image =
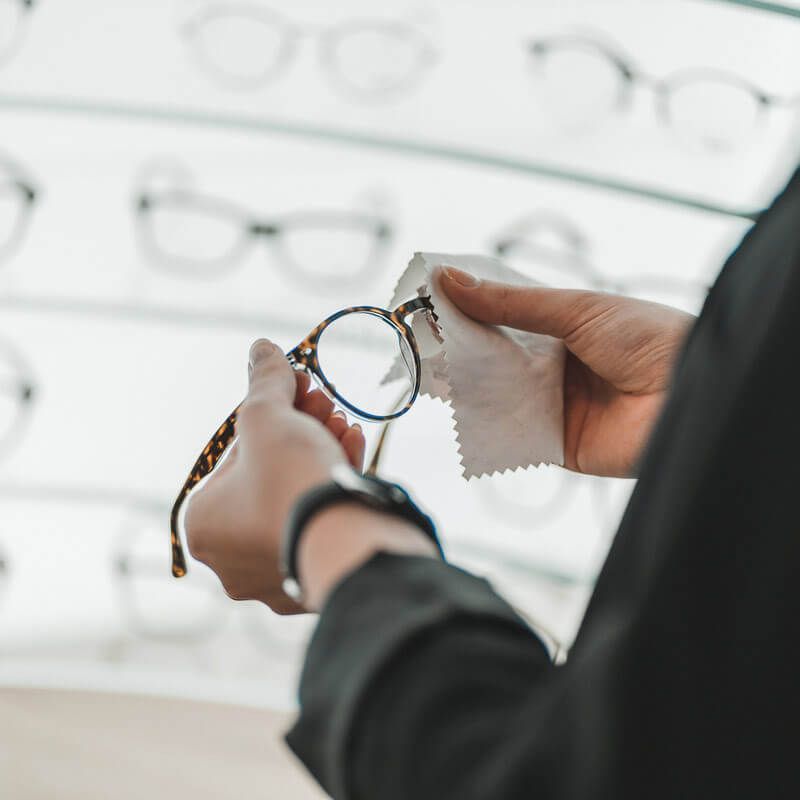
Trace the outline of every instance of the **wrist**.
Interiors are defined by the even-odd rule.
[[[439,552],[431,539],[415,525],[399,517],[367,507],[355,501],[340,503],[319,511],[309,522],[299,543],[297,554],[297,569],[306,607],[311,611],[319,611],[330,593],[340,581],[371,558],[376,553],[380,551],[438,557]]]

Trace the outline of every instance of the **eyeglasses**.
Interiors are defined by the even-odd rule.
[[[359,419],[370,422],[388,422],[402,416],[411,408],[419,393],[421,364],[418,345],[407,317],[422,311],[432,326],[436,320],[429,297],[416,297],[391,311],[373,306],[362,306],[345,308],[326,318],[298,345],[285,355],[293,368],[307,372],[327,397]],[[170,528],[172,551],[172,574],[179,578],[186,574],[186,562],[179,533],[181,509],[190,492],[211,473],[236,438],[235,427],[239,405],[221,425],[198,457],[173,506],[170,517]]]
[[[577,128],[597,124],[604,116],[630,108],[632,89],[637,83],[653,91],[658,119],[676,133],[710,151],[727,151],[743,145],[755,133],[768,111],[777,106],[800,105],[800,97],[783,97],[767,93],[735,73],[713,68],[685,68],[662,78],[651,77],[638,70],[619,50],[599,37],[575,33],[535,39],[526,45],[538,83],[551,107],[566,126]]]
[[[340,289],[361,284],[379,275],[392,235],[392,228],[387,220],[378,216],[348,211],[310,211],[293,213],[270,219],[260,218],[227,201],[181,190],[158,192],[142,191],[135,199],[141,242],[153,261],[163,268],[193,278],[213,277],[230,270],[244,258],[258,239],[268,242],[277,261],[283,266],[286,276],[307,287],[310,280],[320,289]]]
[[[29,16],[34,4],[33,0],[0,0],[0,65],[8,60],[14,53],[22,40]]]
[[[413,88],[435,61],[436,53],[431,43],[416,26],[400,20],[362,19],[327,27],[300,26],[267,7],[247,2],[212,3],[201,9],[183,25],[181,32],[199,64],[219,81],[232,88],[251,89],[270,82],[281,74],[295,55],[300,38],[315,35],[318,43],[318,53],[324,72],[338,89],[355,99],[366,101],[391,97]]]
[[[29,369],[21,355],[10,343],[0,341],[0,454],[7,455],[22,433],[34,401],[34,383]]]
[[[138,637],[170,644],[184,645],[201,643],[221,633],[230,626],[233,607],[224,593],[217,577],[206,567],[194,570],[179,588],[163,570],[161,559],[162,535],[160,520],[161,512],[153,508],[131,507],[122,520],[112,558],[115,595],[121,615],[128,629]],[[288,623],[262,607],[249,607],[236,607],[234,622],[241,623],[243,632],[258,646],[263,646],[274,657],[288,657],[300,652],[300,646],[309,638],[314,621],[306,616],[289,618]]]
[[[622,294],[673,306],[697,314],[702,306],[709,287],[700,281],[667,275],[650,273],[632,273],[622,276],[608,276],[589,259],[589,243],[582,231],[568,218],[555,211],[543,210],[515,223],[494,240],[493,247],[495,254],[509,260],[524,273],[548,285],[561,288],[592,289]]]
[[[11,257],[20,245],[32,211],[36,197],[36,191],[29,181],[23,177],[20,168],[8,160],[0,158],[0,264]],[[0,8],[5,4],[0,0]]]

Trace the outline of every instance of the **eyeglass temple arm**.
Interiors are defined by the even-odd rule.
[[[241,403],[226,419],[211,438],[197,459],[188,477],[182,487],[172,508],[170,516],[170,530],[172,561],[172,573],[174,577],[184,577],[187,571],[186,560],[181,541],[179,529],[180,512],[184,503],[197,484],[212,471],[235,438],[235,426]],[[294,367],[300,363],[296,358],[297,348],[286,354],[287,361]]]
[[[391,426],[395,419],[390,419],[383,423],[381,433],[372,456],[368,465],[364,470],[364,474],[371,475],[376,475],[385,443]],[[394,405],[390,413],[394,413],[404,406],[408,394],[404,391],[399,397],[397,402]]]
[[[179,520],[181,508],[191,492],[200,481],[210,474],[235,437],[235,425],[241,403],[226,419],[211,438],[197,459],[188,477],[184,483],[172,508],[170,516],[170,530],[172,561],[172,573],[174,577],[183,577],[187,571],[185,555],[182,546],[179,531]]]

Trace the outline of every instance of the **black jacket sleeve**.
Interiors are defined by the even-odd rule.
[[[799,797],[800,784],[794,751],[800,736],[798,621],[800,617],[800,515],[797,498],[800,475],[800,172],[726,263],[686,344],[667,403],[644,456],[640,476],[567,663],[553,667],[538,639],[484,581],[429,558],[379,555],[349,577],[331,594],[308,653],[300,690],[301,714],[287,741],[334,798],[439,800],[480,798]]]

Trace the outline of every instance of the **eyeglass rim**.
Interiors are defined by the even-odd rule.
[[[357,306],[344,308],[323,320],[303,341],[286,355],[295,369],[303,369],[311,376],[317,378],[321,388],[331,400],[342,405],[356,416],[364,420],[374,422],[382,422],[395,419],[408,412],[418,396],[421,378],[421,362],[417,343],[411,327],[406,323],[402,311],[410,304],[404,303],[394,311],[372,306]],[[317,348],[320,339],[325,330],[336,320],[355,313],[365,313],[382,319],[404,338],[410,348],[414,361],[414,386],[407,402],[402,408],[388,415],[380,415],[372,414],[354,405],[337,392],[320,367]],[[420,306],[407,313],[426,308]]]

